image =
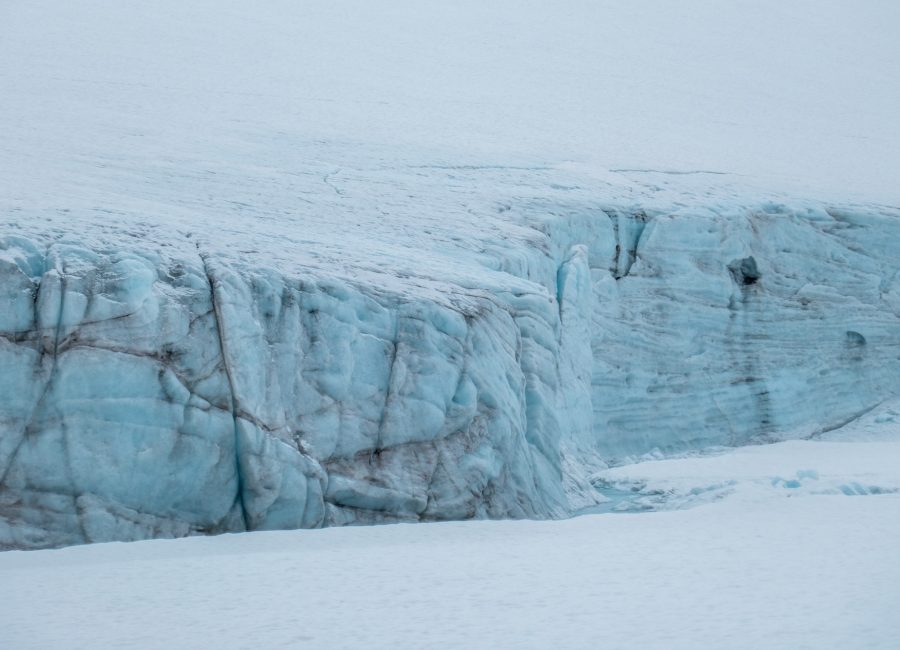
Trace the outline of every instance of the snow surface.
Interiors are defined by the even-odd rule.
[[[531,2],[164,2],[39,0],[0,5],[0,442],[0,549],[242,530],[477,517],[556,517],[607,503],[592,481],[609,464],[704,447],[827,435],[895,400],[900,390],[900,193],[896,181],[900,153],[900,10],[894,2],[707,3]]]
[[[350,177],[378,162],[396,168],[401,163],[522,165],[574,161],[601,170],[653,169],[679,172],[706,171],[751,177],[767,190],[802,189],[815,198],[897,202],[896,166],[900,141],[900,50],[895,39],[900,10],[891,0],[850,4],[841,0],[727,2],[646,0],[638,3],[603,0],[448,2],[277,0],[254,6],[237,0],[146,3],[138,1],[87,0],[76,5],[58,0],[34,0],[3,5],[0,74],[4,89],[0,118],[4,126],[3,176],[13,196],[44,204],[85,199],[95,208],[120,209],[135,200],[156,219],[153,203],[175,204],[174,187],[194,186],[194,206],[227,206],[227,178],[208,179],[223,172],[249,189],[277,188],[291,172],[306,172],[315,161],[336,173],[331,182],[340,189],[344,164]]]
[[[900,430],[892,428],[892,441],[843,443],[801,441],[736,450],[713,456],[642,463],[613,471],[667,485],[704,485],[728,476],[744,488],[692,509],[634,515],[592,515],[551,522],[519,521],[439,523],[229,535],[0,554],[0,620],[5,648],[288,648],[429,647],[452,648],[578,648],[893,649],[900,634],[900,562],[896,561],[900,535]],[[800,470],[810,482],[892,486],[894,493],[861,496],[793,489],[784,485],[754,486],[756,479],[793,476]]]

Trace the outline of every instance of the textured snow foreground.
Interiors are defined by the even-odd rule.
[[[608,465],[706,447],[821,436],[876,413],[889,413],[900,392],[900,211],[897,207],[897,4],[851,8],[818,2],[805,12],[769,3],[718,12],[693,2],[695,25],[666,3],[569,3],[564,9],[497,5],[273,3],[261,9],[235,3],[97,2],[38,1],[2,7],[0,206],[0,548],[35,548],[78,543],[354,523],[500,517],[558,517],[593,508],[645,508],[602,473]],[[832,47],[841,27],[867,35]]]
[[[899,439],[893,441],[844,443],[799,441],[737,450],[719,456],[640,463],[629,468],[630,475],[664,491],[713,485],[730,476],[732,487],[714,503],[691,509],[635,515],[595,515],[554,522],[469,522],[278,532],[74,547],[69,549],[0,554],[0,613],[5,648],[117,648],[569,648],[895,649],[900,632],[900,562],[896,561],[900,531]],[[857,485],[895,493],[847,497],[840,487]]]

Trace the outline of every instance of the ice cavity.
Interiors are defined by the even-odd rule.
[[[511,236],[492,240],[457,263],[420,268],[419,273],[370,275],[342,269],[272,266],[230,254],[212,238],[168,232],[177,245],[100,245],[83,234],[53,240],[36,231],[0,239],[0,522],[0,547],[9,548],[232,531],[388,521],[488,517],[557,517],[582,509],[599,499],[589,480],[599,466],[649,452],[822,435],[862,416],[900,391],[900,284],[895,267],[900,221],[873,211],[844,212],[765,206],[714,211],[601,208],[549,216],[523,212],[507,217]]]

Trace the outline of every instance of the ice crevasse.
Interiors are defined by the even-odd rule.
[[[587,477],[597,466],[645,454],[811,436],[837,428],[900,393],[900,218],[889,210],[759,204],[726,210],[608,207],[539,216],[507,210],[476,236],[403,235],[428,226],[408,221],[382,223],[407,263],[379,266],[346,242],[341,265],[269,262],[264,252],[240,254],[237,237],[162,225],[136,239],[126,223],[111,229],[7,228],[0,247],[0,548],[35,548],[76,543],[358,523],[498,517],[562,517],[591,504],[596,497]]]

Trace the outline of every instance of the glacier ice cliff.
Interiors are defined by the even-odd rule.
[[[602,498],[589,480],[610,465],[706,447],[842,434],[845,425],[900,396],[900,227],[898,85],[900,62],[897,3],[818,2],[814,13],[774,0],[729,4],[652,2],[305,2],[35,0],[0,4],[0,549],[248,530],[477,517],[560,517],[589,508]]]
[[[7,223],[0,245],[0,548],[32,548],[89,542],[249,530],[480,517],[560,517],[589,505],[597,498],[586,477],[598,466],[643,454],[822,435],[900,394],[900,219],[891,209],[749,204],[739,207],[579,206],[555,211],[539,200],[517,206],[512,198],[488,216],[481,212],[468,223],[445,223],[440,217],[363,222],[364,237],[337,242],[333,220],[299,220],[265,240],[208,224],[192,228],[124,221],[20,220]],[[275,244],[288,231],[301,237]]]

